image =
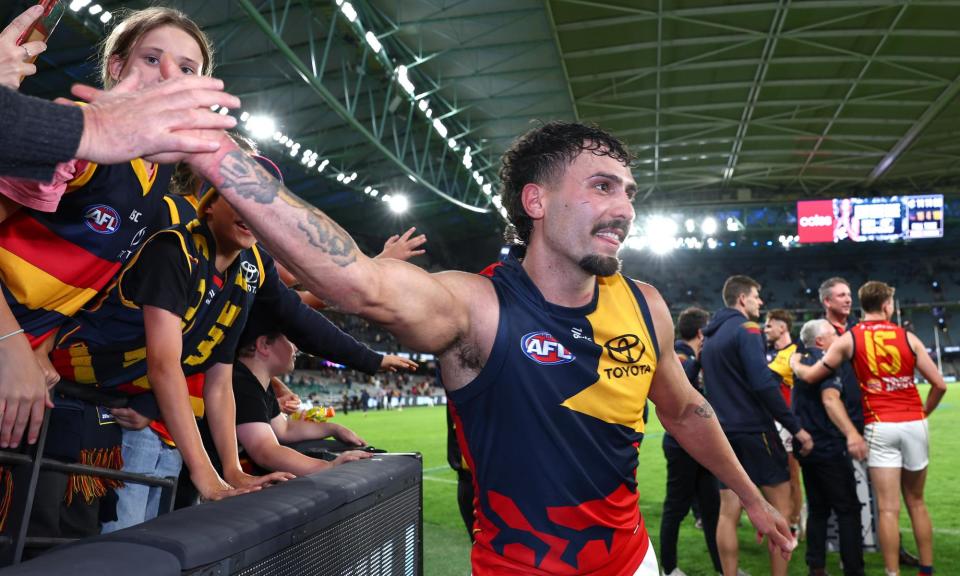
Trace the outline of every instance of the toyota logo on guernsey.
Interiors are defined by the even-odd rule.
[[[800,243],[834,242],[834,209],[832,200],[818,200],[816,201],[798,201],[797,206],[798,239]]]
[[[537,363],[544,365],[552,365],[563,364],[571,362],[575,359],[574,355],[570,352],[551,335],[547,332],[541,331],[526,334],[521,340],[521,349],[526,356]]]

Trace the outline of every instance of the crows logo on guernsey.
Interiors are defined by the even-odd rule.
[[[115,209],[110,206],[102,204],[88,206],[83,212],[83,218],[87,226],[92,230],[100,234],[113,234],[119,229],[121,221],[119,215]]]
[[[548,332],[539,331],[529,333],[522,337],[521,342],[521,349],[526,356],[537,363],[544,365],[550,365],[565,364],[573,361],[576,357],[571,353]]]

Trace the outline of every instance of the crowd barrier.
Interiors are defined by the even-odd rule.
[[[298,478],[257,492],[178,510],[131,528],[61,546],[40,557],[0,571],[3,576],[35,576],[57,574],[134,574],[144,576],[183,574],[264,576],[268,575],[421,576],[423,568],[422,503],[422,462],[419,455],[376,454],[373,458],[349,463],[314,475]]]

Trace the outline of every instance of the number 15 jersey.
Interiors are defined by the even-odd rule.
[[[925,419],[922,402],[914,381],[915,355],[909,344],[905,330],[887,321],[862,321],[851,328],[854,346],[853,365],[861,389],[865,423],[884,422],[901,422]]]

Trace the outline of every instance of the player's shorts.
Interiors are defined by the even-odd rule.
[[[753,483],[759,486],[774,486],[789,481],[790,477],[787,462],[787,454],[780,437],[774,429],[764,432],[738,433],[727,434],[727,437],[736,456],[745,470]],[[721,490],[727,487],[718,481]]]
[[[783,444],[784,448],[788,454],[793,453],[793,437],[791,433],[782,426],[779,422],[775,422],[776,429],[779,435],[780,439]]]
[[[659,576],[660,574],[658,563],[652,542],[650,542],[645,555],[641,564],[633,574],[633,576]]]
[[[903,422],[877,422],[866,425],[864,436],[869,448],[868,467],[901,468],[911,471],[920,471],[927,467],[929,460],[929,436],[927,419]]]

